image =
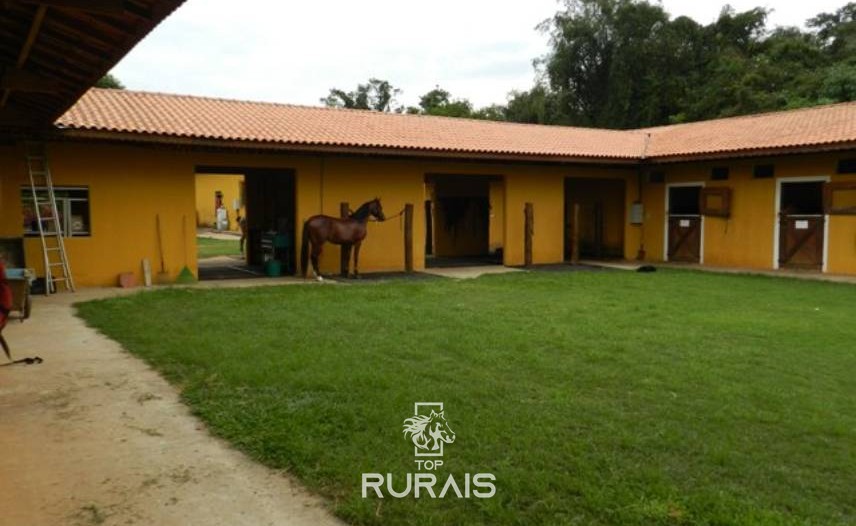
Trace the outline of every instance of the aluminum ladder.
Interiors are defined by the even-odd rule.
[[[59,292],[59,287],[64,286],[66,291],[74,292],[75,287],[64,242],[63,226],[60,221],[61,217],[59,213],[49,165],[46,154],[27,152],[27,164],[34,211],[43,254],[43,259],[45,271],[45,294],[49,295],[55,292]],[[49,211],[50,216],[46,216],[42,214],[42,210]]]

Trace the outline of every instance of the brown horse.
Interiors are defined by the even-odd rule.
[[[303,225],[301,252],[301,266],[304,278],[309,270],[308,263],[310,257],[315,276],[320,281],[322,280],[319,269],[318,258],[322,251],[325,242],[341,245],[347,256],[350,263],[350,254],[352,246],[354,251],[354,276],[358,277],[358,263],[361,244],[367,234],[367,223],[371,215],[381,221],[385,220],[380,200],[376,198],[361,206],[346,219],[342,219],[324,215],[317,215],[309,218]],[[348,269],[344,270],[343,277],[347,277]]]

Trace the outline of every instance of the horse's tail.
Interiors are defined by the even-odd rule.
[[[308,270],[309,250],[309,246],[310,238],[309,240],[308,220],[303,225],[302,233],[301,252],[300,256],[301,268],[304,279],[307,277]]]

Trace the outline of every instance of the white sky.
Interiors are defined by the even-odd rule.
[[[477,106],[505,102],[509,90],[530,88],[535,77],[531,61],[547,52],[547,37],[534,29],[537,24],[559,10],[558,0],[434,0],[429,3],[394,0],[321,0],[296,2],[277,0],[189,0],[119,63],[113,72],[130,89],[317,105],[333,86],[349,90],[371,77],[385,79],[403,90],[398,102],[414,106],[420,96],[438,84],[456,97],[468,98]],[[738,11],[760,6],[773,9],[769,25],[803,25],[809,17],[842,7],[847,0],[786,1],[778,0],[729,0]],[[687,15],[706,25],[716,19],[724,3],[707,1],[662,0],[671,16]]]

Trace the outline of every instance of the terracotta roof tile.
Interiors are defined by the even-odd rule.
[[[60,128],[187,138],[252,142],[298,146],[326,146],[443,152],[454,154],[484,154],[552,158],[632,159],[681,157],[828,145],[856,142],[856,102],[805,109],[637,130],[621,131],[555,126],[545,126],[288,105],[157,93],[92,88],[56,123]]]
[[[456,153],[478,153],[548,157],[619,158],[634,159],[639,157],[644,147],[645,134],[581,128],[503,123],[476,120],[300,106],[121,90],[108,90],[93,88],[56,123],[64,128],[184,137],[301,145],[316,145],[432,151]]]
[[[660,127],[640,131],[651,132],[651,139],[646,155],[652,158],[701,155],[708,154],[782,149],[856,142],[856,102],[808,108]]]

